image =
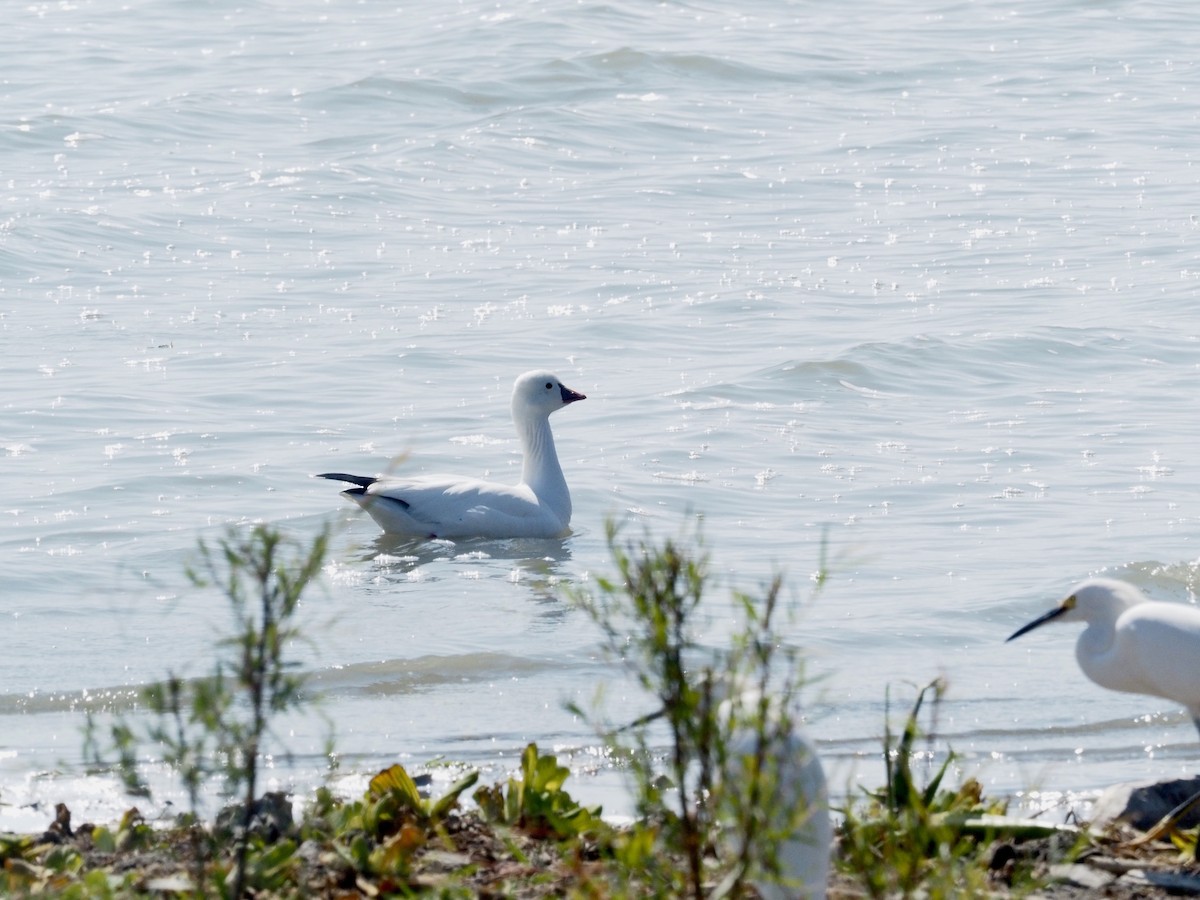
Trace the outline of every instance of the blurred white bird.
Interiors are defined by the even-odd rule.
[[[755,758],[760,741],[765,738],[763,771],[772,795],[767,802],[772,813],[767,829],[781,837],[775,849],[774,871],[762,861],[753,876],[755,887],[762,900],[823,900],[826,894],[833,837],[826,777],[815,746],[800,727],[798,714],[793,717],[786,730],[781,727],[779,704],[772,700],[761,711],[759,691],[750,689],[722,703],[719,715],[724,722],[734,718],[740,723],[735,729],[726,748],[732,764],[726,777],[735,782],[743,781],[747,775],[746,762]]]
[[[1011,634],[1008,642],[1049,622],[1083,622],[1087,624],[1076,645],[1076,658],[1085,675],[1095,683],[1111,690],[1147,695],[1171,700],[1185,706],[1200,732],[1200,609],[1180,603],[1152,601],[1130,583],[1112,579],[1098,578],[1082,582],[1058,606]]]
[[[572,509],[570,494],[557,457],[548,417],[555,411],[586,396],[564,386],[556,376],[546,371],[531,371],[517,377],[512,396],[512,415],[523,452],[523,477],[516,486],[452,476],[372,477],[327,472],[316,476],[357,485],[342,492],[367,511],[386,533],[425,539],[556,537],[568,532]]]

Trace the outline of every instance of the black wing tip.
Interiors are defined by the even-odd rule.
[[[373,477],[352,475],[343,473],[321,473],[314,476],[315,477],[344,482],[356,485],[360,488],[366,488],[373,484],[377,479]]]

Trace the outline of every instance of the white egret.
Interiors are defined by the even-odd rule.
[[[1095,683],[1112,690],[1159,697],[1183,704],[1200,732],[1200,609],[1180,603],[1152,601],[1131,583],[1098,577],[1081,583],[1058,606],[1014,632],[1008,642],[1049,622],[1082,622],[1087,624],[1076,645],[1076,659],[1084,674]]]
[[[557,456],[548,418],[555,411],[586,396],[566,387],[555,375],[544,371],[530,371],[516,378],[512,398],[512,415],[523,453],[522,479],[516,486],[454,476],[374,477],[323,472],[319,477],[356,484],[342,494],[360,505],[388,534],[429,539],[556,537],[567,533],[572,511],[570,495]]]

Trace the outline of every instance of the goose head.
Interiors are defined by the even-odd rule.
[[[575,401],[586,399],[585,395],[570,389],[563,385],[557,376],[547,371],[535,370],[519,376],[515,383],[512,398],[512,411],[514,419],[518,421],[537,419],[544,419],[554,412]]]

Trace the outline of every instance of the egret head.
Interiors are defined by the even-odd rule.
[[[1126,582],[1104,578],[1095,578],[1081,583],[1057,606],[1014,632],[1006,641],[1010,641],[1051,621],[1067,622],[1080,621],[1092,624],[1112,626],[1121,613],[1130,607],[1147,599],[1136,587]]]

